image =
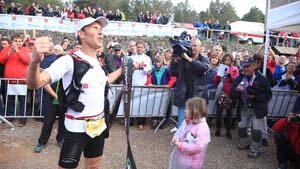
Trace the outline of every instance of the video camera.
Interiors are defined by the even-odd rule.
[[[173,57],[181,57],[183,53],[187,53],[187,55],[191,57],[192,53],[192,46],[191,39],[191,35],[185,31],[181,33],[179,37],[178,36],[174,36],[174,38],[170,39],[169,40],[172,46],[173,50]]]
[[[296,114],[293,113],[292,116],[291,121],[296,123],[300,123],[300,115]]]
[[[252,86],[248,86],[246,89],[246,93],[250,95],[255,95],[256,93],[256,91],[254,87]],[[248,107],[249,108],[253,108],[253,103],[254,105],[253,100],[254,99],[247,98],[246,102]]]

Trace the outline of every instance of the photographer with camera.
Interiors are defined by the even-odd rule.
[[[275,139],[276,151],[277,159],[279,164],[277,168],[278,169],[287,169],[287,165],[288,161],[294,166],[294,169],[299,169],[300,167],[300,118],[299,109],[297,113],[291,113],[285,118],[283,118],[278,121],[274,124],[272,129],[275,133],[274,138]]]
[[[171,75],[176,77],[177,79],[174,89],[173,105],[178,106],[178,122],[175,129],[174,127],[171,131],[172,132],[176,131],[176,128],[179,128],[185,118],[185,103],[189,98],[196,97],[201,97],[206,98],[207,92],[207,85],[205,73],[209,67],[209,62],[207,58],[201,55],[200,50],[201,52],[201,41],[198,39],[194,39],[190,41],[186,36],[181,35],[179,41],[173,41],[173,56],[172,61],[170,65]]]
[[[240,139],[238,147],[240,149],[248,149],[250,146],[250,151],[248,154],[248,158],[257,158],[262,150],[262,130],[264,126],[264,118],[268,112],[268,103],[272,96],[272,93],[269,82],[262,74],[256,71],[255,60],[252,58],[250,58],[245,60],[242,66],[244,71],[241,75],[234,80],[231,90],[231,94],[233,98],[241,98],[240,102],[242,103],[241,112],[241,120],[238,124],[238,134]],[[247,128],[252,125],[251,135],[252,139],[248,136]]]

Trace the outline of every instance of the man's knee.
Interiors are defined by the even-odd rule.
[[[253,129],[251,133],[252,135],[252,140],[257,143],[261,142],[262,137],[262,133],[261,130],[255,130]]]
[[[63,168],[76,168],[78,165],[79,161],[73,158],[65,158],[59,161],[59,166]]]
[[[102,156],[98,156],[100,157],[90,158],[86,158],[86,156],[84,160],[85,162],[85,168],[88,169],[98,169],[101,165],[102,160]]]
[[[247,132],[247,128],[238,128],[238,134],[240,138],[246,138],[248,136]]]

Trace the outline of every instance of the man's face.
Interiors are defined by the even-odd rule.
[[[197,40],[193,40],[195,41],[192,41],[192,54],[195,56],[200,54],[201,50],[201,42]]]
[[[216,52],[217,57],[221,58],[222,53],[222,49],[220,47],[216,47],[214,50],[215,54]]]
[[[66,50],[67,50],[68,47],[68,43],[64,41],[62,45],[63,49]]]
[[[241,60],[241,56],[240,53],[237,53],[235,56],[235,60]]]
[[[141,55],[145,52],[145,48],[143,44],[139,43],[138,45],[137,43],[137,54],[140,55]]]
[[[128,51],[134,53],[136,53],[137,48],[136,50],[136,44],[134,43],[130,43],[128,47]]]
[[[82,46],[78,44],[74,46],[76,47],[74,49],[77,51],[81,50],[81,48]]]
[[[4,48],[9,46],[9,42],[5,40],[1,41],[1,44],[0,44],[2,48]]]
[[[245,50],[244,52],[243,50],[243,55],[244,57],[249,55],[249,51]]]
[[[121,57],[121,52],[122,54],[121,50],[115,50],[114,53],[115,56],[120,57]]]
[[[95,49],[100,49],[98,48],[102,47],[103,39],[102,27],[99,22],[95,22],[85,27],[82,31],[83,32],[80,36],[83,44],[86,44],[91,47]]]
[[[286,61],[286,57],[282,55],[279,57],[279,64],[283,65]]]
[[[252,63],[252,64],[242,67],[244,68],[244,74],[247,76],[252,76],[254,72],[256,67],[255,64]]]
[[[17,45],[19,47],[23,46],[23,42],[22,38],[14,38],[12,42],[13,45]]]
[[[296,63],[297,61],[297,60],[296,56],[290,56],[289,58],[289,62],[293,62]]]
[[[256,61],[255,59],[255,66],[256,68],[260,68],[262,63],[262,61],[257,59]]]

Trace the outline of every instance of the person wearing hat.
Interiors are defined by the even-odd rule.
[[[268,103],[272,96],[272,91],[268,79],[260,73],[256,71],[255,59],[251,58],[247,58],[242,65],[243,67],[243,73],[234,80],[231,90],[231,94],[233,98],[240,99],[239,101],[242,103],[241,108],[241,120],[238,124],[238,132],[239,140],[238,149],[248,149],[250,146],[250,151],[248,154],[248,158],[257,158],[262,150],[262,130],[264,126],[264,119],[268,112]],[[247,130],[249,126],[252,126],[251,135],[252,138],[249,137]]]
[[[116,43],[113,47],[113,55],[112,57],[106,56],[105,61],[105,63],[107,67],[108,72],[112,72],[116,70],[120,67],[122,66],[124,57],[124,54],[123,54],[121,45],[117,44]],[[124,78],[120,77],[113,83],[116,84],[120,84],[122,83],[122,79]]]
[[[102,46],[103,40],[103,34],[102,30],[109,22],[103,17],[99,17],[97,18],[86,18],[79,21],[75,29],[75,34],[79,42],[82,46],[82,49],[74,53],[78,57],[91,65],[91,67],[84,75],[81,80],[83,93],[80,93],[78,101],[85,105],[82,111],[78,112],[68,107],[68,108],[65,114],[65,120],[64,124],[66,129],[58,163],[60,168],[77,168],[82,151],[84,155],[84,164],[85,168],[99,168],[101,164],[104,142],[103,132],[106,128],[103,110],[104,108],[104,92],[106,83],[113,83],[122,73],[122,67],[111,73],[106,76],[97,58],[97,50]],[[44,57],[45,53],[50,49],[50,37],[40,37],[36,39],[30,64],[27,71],[26,81],[29,89],[35,89],[45,85],[53,83],[62,78],[62,82],[64,91],[71,83],[74,70],[73,65],[74,60],[70,55],[66,55],[59,58],[48,68],[40,72],[39,66]]]

